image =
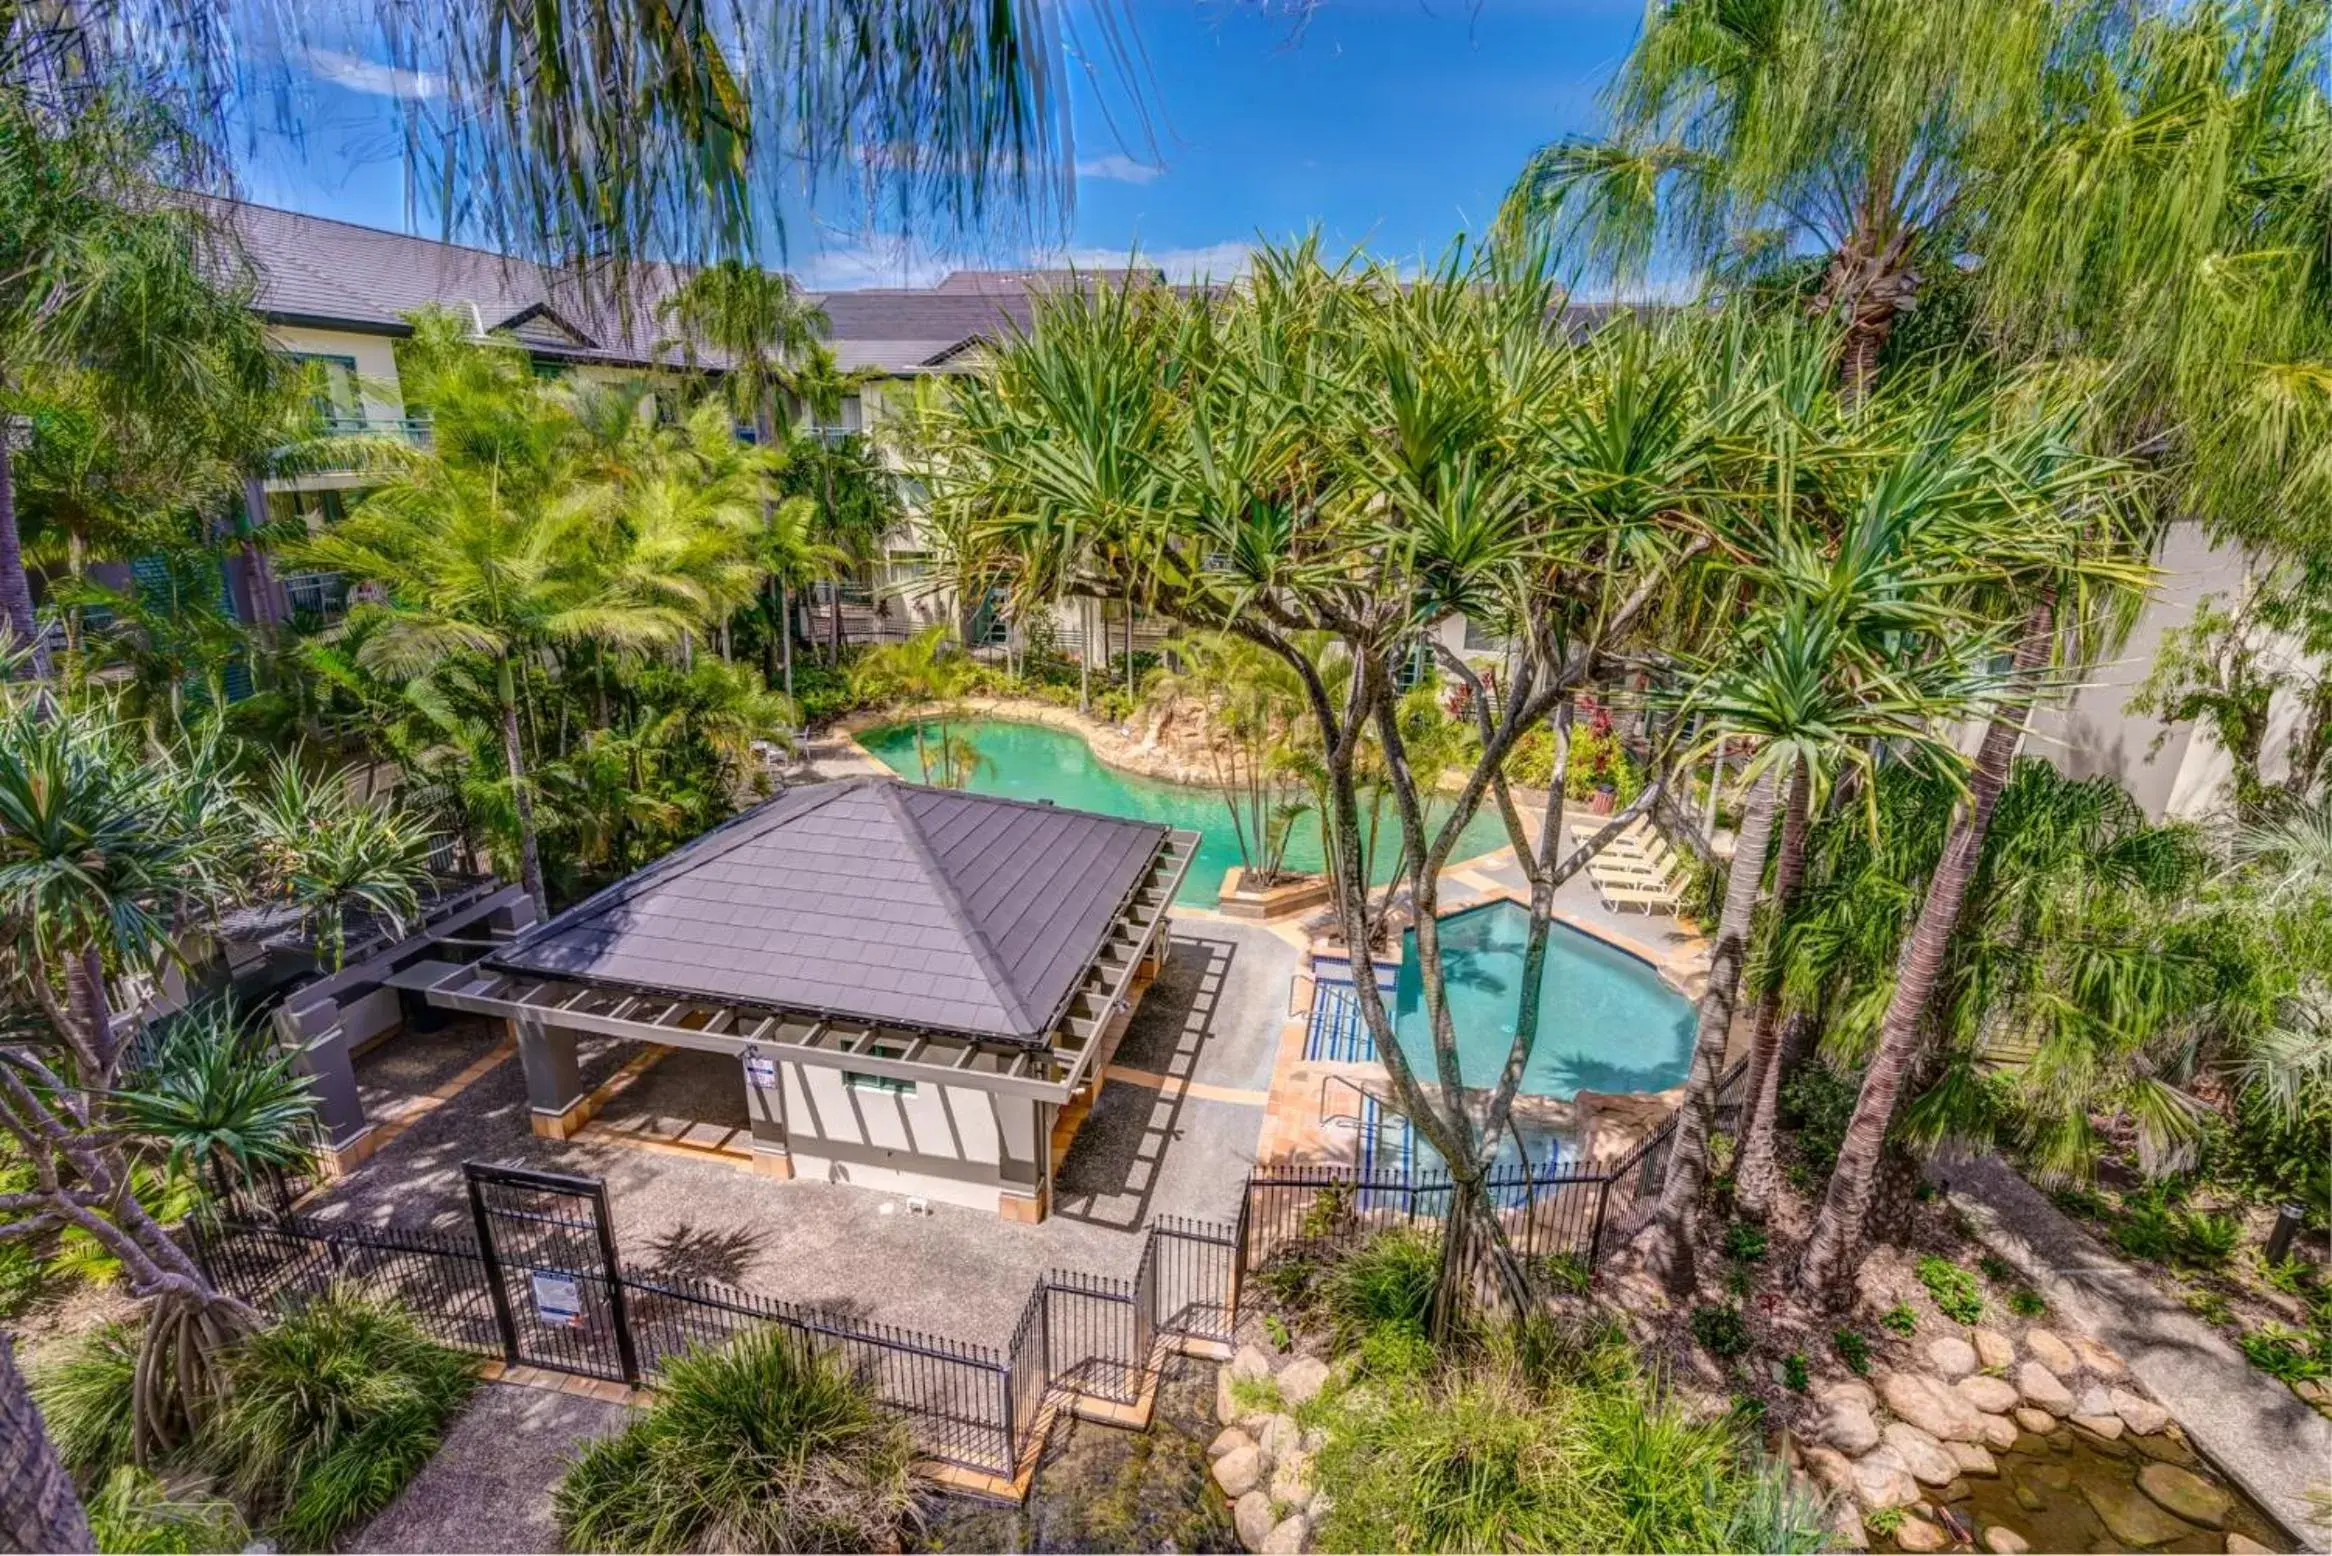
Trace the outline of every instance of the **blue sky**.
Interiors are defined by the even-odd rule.
[[[1078,86],[1078,200],[1065,257],[1083,264],[1111,263],[1134,249],[1177,274],[1230,274],[1249,244],[1318,226],[1332,245],[1360,245],[1397,260],[1435,253],[1460,231],[1480,231],[1529,151],[1554,136],[1595,126],[1597,92],[1634,38],[1643,0],[1443,0],[1325,0],[1297,32],[1283,11],[1217,0],[1128,0],[1152,82],[1147,130],[1127,124],[1113,137],[1095,90]],[[406,211],[389,110],[393,95],[428,85],[347,55],[313,54],[315,126],[298,146],[263,137],[244,164],[252,198],[376,225],[404,227]],[[833,204],[797,214],[790,224],[787,265],[814,286],[922,283],[957,262],[1011,263],[1063,257],[1016,250],[932,253],[866,229]]]

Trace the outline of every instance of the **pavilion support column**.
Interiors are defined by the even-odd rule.
[[[782,1179],[793,1178],[794,1170],[786,1128],[782,1080],[776,1061],[750,1046],[740,1056],[751,1134],[752,1166],[755,1171]]]
[[[588,1100],[581,1083],[575,1032],[544,1026],[537,1017],[521,1015],[509,1018],[510,1034],[519,1051],[529,1103],[531,1132],[544,1138],[564,1140],[578,1132],[589,1119]]]
[[[999,1095],[993,1097],[998,1133],[999,1214],[1005,1219],[1031,1223],[1040,1222],[1049,1214],[1051,1108],[1030,1098]]]
[[[365,1161],[384,1140],[366,1114],[356,1082],[350,1048],[337,1001],[326,999],[297,1009],[281,1008],[273,1016],[281,1041],[295,1053],[295,1068],[308,1079],[325,1140],[317,1164],[326,1178],[337,1178]]]

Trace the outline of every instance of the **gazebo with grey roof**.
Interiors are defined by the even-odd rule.
[[[1167,911],[1195,850],[1197,834],[1067,808],[865,777],[795,788],[712,830],[467,967],[447,969],[426,991],[432,1004],[509,1019],[523,1058],[535,1132],[563,1139],[589,1121],[575,1050],[579,1034],[600,1034],[728,1055],[739,1061],[757,1166],[788,1176],[805,1172],[1041,1218],[1049,1203],[1052,1138],[1062,1111],[1086,1098],[1163,954]]]

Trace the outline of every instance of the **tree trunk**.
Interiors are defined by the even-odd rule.
[[[1091,611],[1089,602],[1080,597],[1080,640],[1079,655],[1080,677],[1080,714],[1089,717],[1091,712],[1090,681],[1090,670],[1092,655]]]
[[[1820,290],[1809,300],[1808,310],[1817,316],[1839,318],[1846,328],[1839,352],[1842,396],[1849,405],[1858,404],[1876,383],[1879,358],[1901,314],[1914,305],[1920,278],[1908,263],[1912,230],[1895,225],[1882,211],[1866,208],[1855,231],[1829,260]]]
[[[1923,1017],[1939,977],[1991,819],[2024,726],[2026,710],[2014,703],[1997,711],[1988,726],[1971,774],[1969,804],[1953,823],[1901,961],[1880,1033],[1800,1268],[1800,1284],[1806,1294],[1819,1300],[1839,1290],[1861,1243],[1884,1146],[1903,1084],[1917,1056]],[[2028,686],[2047,656],[2053,622],[2053,600],[2045,598],[2034,607],[2014,661],[2014,685],[2020,690]]]
[[[547,898],[540,865],[532,801],[521,744],[518,708],[511,666],[506,657],[497,661],[497,688],[502,710],[503,739],[519,836],[522,882],[540,918],[548,918]]]
[[[776,629],[778,640],[784,691],[790,699],[794,694],[793,640],[794,636],[794,605],[789,586],[779,584],[778,589],[779,610]]]
[[[9,1336],[0,1332],[0,1552],[90,1552],[96,1549],[78,1494],[55,1451],[24,1378],[14,1362]]]
[[[1694,1280],[1689,1220],[1706,1178],[1720,1076],[1737,1006],[1738,984],[1763,877],[1775,806],[1776,773],[1770,768],[1752,785],[1738,832],[1705,991],[1701,999],[1689,1081],[1669,1153],[1661,1195],[1645,1242],[1648,1267],[1672,1292],[1688,1291]]]
[[[1749,1220],[1764,1220],[1777,1178],[1775,1155],[1775,1119],[1781,1075],[1777,1022],[1781,997],[1776,969],[1758,1005],[1752,1028],[1746,1111],[1739,1133],[1734,1200],[1736,1211]],[[1772,932],[1777,942],[1802,881],[1810,795],[1810,773],[1802,763],[1793,773],[1775,868]]]
[[[12,455],[7,418],[0,416],[0,604],[15,651],[28,650],[27,666],[34,677],[46,680],[53,674],[48,649],[39,632],[18,529],[12,471]]]

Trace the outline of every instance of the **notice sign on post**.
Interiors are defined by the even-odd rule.
[[[563,1327],[575,1327],[581,1324],[582,1304],[579,1283],[574,1277],[556,1272],[536,1271],[531,1274],[532,1293],[539,1318],[545,1324]]]
[[[778,1083],[774,1058],[752,1054],[745,1059],[746,1078],[750,1086],[762,1089],[774,1089]]]

